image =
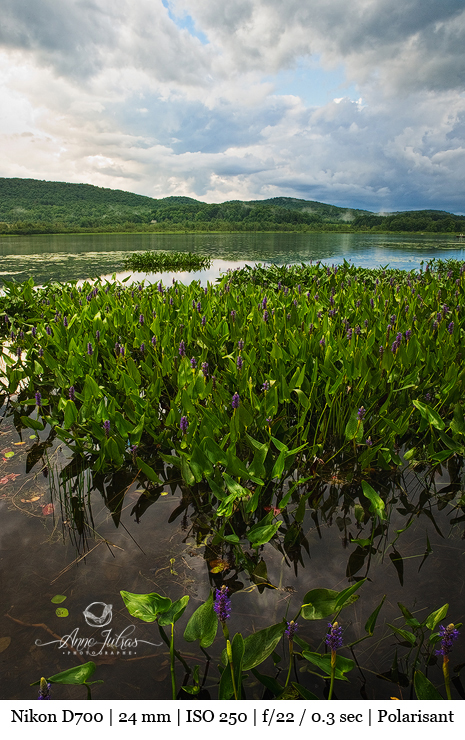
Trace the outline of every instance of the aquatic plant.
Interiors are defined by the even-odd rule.
[[[333,268],[314,265],[246,269],[225,274],[218,284],[205,290],[196,281],[188,286],[138,285],[110,282],[55,284],[35,290],[32,282],[5,284],[5,295],[0,297],[3,373],[0,377],[1,394],[9,397],[21,423],[39,433],[48,429],[98,473],[132,465],[143,479],[160,486],[160,462],[176,466],[185,486],[205,494],[225,537],[235,535],[226,522],[238,512],[250,526],[244,535],[255,548],[276,537],[283,523],[271,513],[252,523],[252,516],[265,505],[283,511],[291,500],[278,494],[283,481],[296,472],[298,480],[315,479],[318,459],[318,475],[334,466],[353,467],[358,480],[370,485],[370,470],[381,469],[387,472],[423,461],[435,466],[465,452],[463,341],[465,316],[462,306],[464,272],[460,264],[431,265],[427,271],[365,270],[345,263]],[[379,493],[371,486],[373,510],[382,522]],[[431,319],[446,309],[447,317],[433,332]],[[388,324],[395,333],[394,349],[385,329]],[[54,318],[67,315],[68,327]],[[356,327],[348,339],[348,327]]]
[[[211,264],[211,258],[193,253],[189,252],[164,252],[148,251],[143,253],[134,253],[124,261],[125,268],[145,272],[182,271],[194,271],[208,269]]]

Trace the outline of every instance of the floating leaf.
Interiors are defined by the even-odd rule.
[[[48,504],[42,507],[42,514],[45,516],[47,516],[53,513],[54,511],[54,505],[51,503]]]
[[[0,638],[0,653],[7,649],[11,642],[11,637],[4,637]]]
[[[15,453],[13,451],[9,451],[9,452],[4,453],[4,457],[8,459],[13,457]]]
[[[56,615],[61,618],[64,618],[69,616],[69,611],[65,608],[61,608],[61,607],[56,609]]]
[[[59,604],[63,602],[67,599],[67,596],[58,594],[53,597],[52,596],[51,602],[55,604]]]

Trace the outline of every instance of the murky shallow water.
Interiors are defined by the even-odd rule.
[[[359,531],[354,513],[359,487],[339,479],[315,485],[294,543],[284,538],[294,520],[285,516],[279,545],[267,544],[256,557],[251,549],[244,549],[262,576],[264,562],[271,587],[259,588],[252,569],[235,569],[226,550],[220,554],[231,565],[221,573],[211,573],[219,553],[206,545],[207,512],[198,513],[186,490],[179,488],[174,472],[160,496],[149,495],[130,470],[110,477],[73,476],[65,486],[68,496],[58,489],[56,473],[71,463],[66,448],[41,433],[41,443],[26,430],[20,439],[9,416],[0,423],[0,557],[2,605],[0,637],[11,637],[10,645],[0,653],[2,699],[23,699],[37,696],[31,682],[93,658],[98,666],[93,678],[105,681],[94,689],[95,698],[170,699],[169,655],[156,626],[130,618],[119,594],[120,589],[140,594],[154,591],[174,599],[188,593],[191,602],[176,626],[177,646],[192,669],[196,663],[205,668],[205,657],[195,644],[186,644],[181,637],[190,614],[207,598],[210,588],[227,582],[233,591],[230,630],[246,634],[295,615],[307,590],[317,588],[343,589],[349,585],[348,576],[369,578],[359,591],[360,599],[341,613],[345,644],[364,635],[364,622],[386,594],[375,635],[354,648],[361,669],[350,673],[350,683],[335,686],[338,698],[409,698],[408,691],[375,676],[390,669],[398,641],[386,625],[405,626],[396,602],[404,603],[419,620],[447,602],[450,606],[446,623],[464,621],[464,526],[462,510],[454,507],[463,494],[463,470],[452,467],[435,475],[435,495],[423,484],[424,473],[410,472],[392,483],[384,473],[371,483],[380,491],[389,492],[390,524],[385,536],[374,536],[375,549],[371,555],[350,540],[369,536],[369,525]],[[138,649],[104,650],[98,657],[73,655],[56,641],[78,629],[79,638],[101,638],[102,628],[87,624],[83,612],[102,613],[97,601],[112,605],[112,637],[135,624]],[[320,652],[327,621],[309,622],[300,619],[299,635]],[[323,682],[308,672],[312,665],[302,660],[296,664],[300,681],[322,698]],[[216,698],[217,660],[223,646],[220,634],[210,650],[213,660],[205,685]],[[54,699],[85,698],[83,686],[54,688]],[[69,617],[58,618],[52,596],[65,594]],[[465,639],[459,639],[450,665],[455,666],[465,661]],[[262,698],[264,689],[258,682],[248,688],[247,698]],[[442,684],[440,665],[432,665],[428,676],[437,685]],[[183,680],[183,669],[178,664],[178,686]],[[398,646],[399,657],[408,653],[406,647]],[[412,525],[392,543],[411,519]]]

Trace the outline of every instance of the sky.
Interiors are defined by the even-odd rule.
[[[381,212],[431,208],[465,214],[465,0],[307,0],[0,0],[0,176],[84,183],[139,193],[156,198],[181,194],[207,202],[292,197]]]

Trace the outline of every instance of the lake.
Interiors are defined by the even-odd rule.
[[[124,271],[124,258],[134,252],[153,250],[195,252],[209,256],[214,260],[210,270],[195,273],[177,273],[175,277],[182,282],[199,279],[203,282],[215,280],[220,274],[228,269],[255,263],[296,263],[320,260],[326,263],[339,263],[345,260],[367,267],[384,265],[407,270],[419,267],[421,261],[436,258],[465,259],[464,242],[451,235],[402,235],[321,233],[309,234],[287,233],[265,234],[260,233],[240,234],[173,235],[128,234],[9,236],[0,238],[1,271],[0,280],[24,281],[32,276],[36,284],[43,284],[49,281],[79,280],[117,273],[118,278],[127,277],[129,273]],[[137,280],[144,278],[152,283],[161,277],[157,274],[133,273]],[[172,273],[164,273],[163,278],[165,283],[171,282]]]
[[[361,510],[359,484],[353,470],[334,469],[333,474],[307,483],[305,507],[285,515],[279,546],[272,542],[253,550],[238,529],[244,548],[244,560],[235,562],[232,548],[213,546],[209,538],[209,511],[195,500],[174,466],[164,466],[162,491],[123,468],[112,474],[92,473],[84,460],[77,458],[47,427],[36,434],[23,427],[16,411],[6,404],[0,412],[0,541],[2,604],[0,619],[1,699],[36,699],[33,681],[91,659],[85,652],[77,656],[59,641],[76,630],[88,640],[102,632],[88,615],[109,606],[115,632],[135,626],[139,649],[105,649],[97,657],[95,699],[168,699],[170,695],[169,650],[161,641],[157,626],[131,619],[120,598],[120,590],[141,593],[157,592],[174,600],[188,594],[189,607],[176,626],[176,646],[192,670],[197,663],[211,697],[216,699],[217,665],[223,644],[219,635],[211,650],[211,666],[195,643],[183,643],[182,636],[188,617],[207,597],[210,590],[226,581],[233,592],[230,631],[248,634],[295,615],[307,590],[322,588],[341,590],[365,577],[359,600],[341,613],[345,644],[363,637],[367,620],[386,594],[374,637],[356,646],[358,664],[348,683],[336,682],[337,699],[414,698],[408,685],[412,670],[411,649],[387,625],[406,628],[398,603],[404,604],[419,621],[448,602],[450,610],[443,623],[464,621],[463,508],[465,468],[459,455],[433,471],[422,465],[412,470],[370,471],[370,480],[386,501],[387,522],[371,530]],[[33,275],[36,284],[59,280],[76,280],[115,273],[124,278],[122,264],[125,254],[152,249],[202,252],[215,258],[211,271],[176,276],[178,280],[215,280],[223,270],[254,263],[340,262],[345,259],[369,267],[384,265],[411,270],[430,258],[465,258],[461,242],[447,236],[394,236],[363,234],[222,234],[218,235],[102,235],[10,237],[1,240],[3,279],[25,280]],[[323,652],[327,620],[300,621],[299,634],[315,651]],[[295,676],[321,699],[324,685],[306,661],[298,660]],[[463,635],[450,660],[455,696],[465,697],[459,674],[465,660]],[[84,687],[53,687],[54,699],[85,699]],[[428,669],[431,681],[443,692],[440,661],[431,653]],[[264,687],[249,674],[247,698],[262,698]],[[277,649],[283,656],[280,682],[288,668],[281,644]],[[268,675],[281,670],[269,657]],[[185,674],[177,663],[178,688]],[[66,597],[61,603],[51,601],[57,596]],[[172,274],[164,274],[163,282],[170,282]]]

